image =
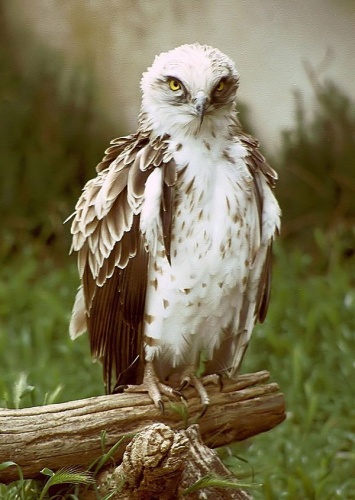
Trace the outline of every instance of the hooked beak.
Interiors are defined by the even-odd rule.
[[[202,125],[203,120],[205,112],[209,104],[209,99],[207,95],[202,91],[198,91],[192,101],[197,115],[200,117],[200,125]]]

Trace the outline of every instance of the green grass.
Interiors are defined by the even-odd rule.
[[[2,266],[0,288],[0,405],[12,406],[12,389],[14,382],[18,380],[21,373],[25,373],[29,384],[34,387],[34,391],[28,391],[21,406],[41,405],[59,386],[63,386],[55,402],[66,401],[96,395],[102,393],[101,367],[91,362],[88,340],[85,336],[81,337],[74,343],[68,337],[68,326],[72,305],[78,283],[78,279],[74,257],[66,259],[58,268],[57,263],[49,257],[44,257],[31,247],[27,247],[13,260],[6,260]]]
[[[225,458],[230,453],[227,463],[238,473],[240,480],[263,484],[252,491],[256,499],[355,499],[355,424],[354,343],[355,317],[354,266],[353,259],[344,260],[335,247],[330,248],[320,245],[318,253],[313,257],[295,250],[290,253],[279,244],[275,250],[274,280],[271,305],[267,321],[255,330],[250,348],[245,358],[243,371],[270,370],[274,381],[278,382],[286,398],[287,420],[277,428],[246,443],[240,443],[223,452]],[[68,323],[73,300],[78,282],[74,257],[69,257],[58,265],[52,258],[43,256],[33,247],[26,247],[17,257],[5,260],[1,268],[0,303],[0,405],[17,407],[41,404],[54,398],[57,402],[81,398],[102,393],[101,368],[91,362],[88,343],[85,336],[72,343],[68,336]],[[1,498],[11,498],[11,487],[0,490]],[[14,392],[14,386],[23,372],[22,383]],[[327,262],[326,266],[319,269],[319,262]],[[19,398],[19,394],[25,387],[24,398]],[[63,389],[57,394],[59,385]]]

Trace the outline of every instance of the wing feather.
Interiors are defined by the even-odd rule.
[[[151,141],[144,133],[139,133],[113,140],[102,161],[97,167],[98,176],[87,183],[76,205],[71,229],[73,237],[72,249],[78,252],[78,268],[82,282],[72,315],[71,328],[72,338],[83,332],[83,318],[85,318],[93,357],[102,361],[106,388],[108,392],[121,385],[138,383],[142,380],[143,350],[143,331],[148,262],[149,257],[144,244],[144,238],[140,230],[140,211],[144,197],[145,182],[155,168],[164,168],[164,182],[161,209],[163,216],[164,239],[169,245],[172,213],[172,192],[176,176],[175,165],[166,151],[168,145],[163,139]]]
[[[131,135],[112,140],[111,142],[111,146],[105,151],[105,155],[102,161],[97,165],[96,170],[99,173],[107,169],[115,159],[117,159],[124,150],[128,147],[133,145],[141,139],[135,134]]]
[[[177,179],[177,174],[173,164],[170,162],[164,167],[163,188],[163,193],[160,214],[162,222],[164,244],[167,256],[170,264],[171,231],[172,218],[171,215],[173,211],[174,193],[174,186]]]
[[[239,132],[238,136],[241,142],[248,152],[249,153],[246,159],[247,164],[252,174],[259,172],[265,177],[269,185],[273,188],[275,187],[278,179],[278,175],[276,171],[268,164],[263,156],[258,149],[259,147],[259,143],[256,139],[249,135],[242,132]]]
[[[264,206],[264,195],[263,178],[271,188],[275,188],[278,177],[277,172],[269,166],[262,154],[258,150],[259,144],[257,140],[251,136],[240,132],[239,137],[242,143],[246,148],[249,154],[246,158],[247,165],[253,177],[254,183],[254,192],[259,214],[260,235],[262,235],[263,228]],[[272,248],[273,238],[270,238],[267,244],[267,248],[261,274],[259,280],[259,284],[256,303],[257,320],[262,323],[265,319],[267,313],[270,296],[272,265]],[[278,227],[276,227],[276,235],[278,232]]]
[[[258,307],[257,312],[257,317],[259,322],[263,323],[266,317],[268,309],[269,304],[271,287],[272,267],[272,241],[267,249],[265,261],[262,274],[260,280],[258,294],[256,302]]]

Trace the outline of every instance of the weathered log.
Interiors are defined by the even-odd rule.
[[[236,500],[252,500],[251,496],[237,486],[237,480],[223,464],[215,452],[202,443],[198,425],[192,425],[187,430],[175,431],[161,422],[150,426],[133,438],[127,447],[120,465],[116,468],[102,473],[97,479],[98,489],[102,496],[116,490],[117,492],[111,500],[151,500],[159,498],[159,500],[179,500],[185,498],[191,500],[205,499]],[[203,488],[194,490],[193,486],[208,476],[215,478],[227,479],[235,487],[208,486],[200,484]],[[83,496],[83,500],[93,500],[97,497],[89,492]]]
[[[240,375],[234,380],[223,380],[223,391],[216,385],[205,386],[211,401],[208,410],[200,419],[201,405],[195,390],[190,388],[184,392],[189,403],[172,403],[166,400],[164,414],[157,410],[146,394],[128,393],[96,397],[59,404],[15,410],[11,409],[0,410],[0,463],[11,460],[21,466],[25,478],[37,477],[43,467],[54,469],[70,465],[79,465],[86,466],[102,454],[101,431],[106,431],[105,450],[109,449],[123,436],[132,433],[137,433],[153,423],[162,422],[174,429],[182,429],[198,421],[203,441],[208,447],[213,448],[248,438],[271,429],[285,419],[284,397],[276,383],[267,383],[270,374],[264,370],[257,373]],[[0,471],[0,482],[10,482],[18,478],[16,467],[10,467]],[[120,460],[131,437],[126,439],[115,455],[116,460]],[[188,419],[183,419],[181,411],[177,411],[176,406],[187,410]]]

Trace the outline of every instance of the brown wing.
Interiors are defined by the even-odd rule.
[[[140,383],[142,378],[143,344],[142,340],[148,263],[149,256],[145,248],[139,225],[145,185],[147,178],[155,168],[164,168],[163,198],[161,203],[162,223],[167,254],[169,254],[169,234],[171,223],[171,206],[172,192],[175,181],[175,166],[167,150],[167,143],[163,140],[151,142],[143,133],[113,140],[103,160],[97,167],[98,176],[87,183],[77,204],[72,225],[73,242],[72,249],[78,252],[78,266],[82,284],[79,294],[83,294],[84,300],[77,300],[75,307],[82,307],[84,311],[73,310],[73,318],[85,315],[93,357],[102,360],[106,390],[111,393],[115,386]]]
[[[269,166],[262,154],[258,151],[259,145],[257,140],[251,136],[244,133],[239,132],[238,136],[242,143],[249,153],[245,160],[248,167],[254,179],[254,188],[255,196],[258,207],[260,226],[260,232],[262,227],[263,201],[263,192],[261,184],[261,175],[265,178],[270,186],[274,188],[278,178],[277,172]],[[267,250],[262,274],[260,278],[257,299],[257,318],[260,323],[264,322],[267,312],[269,303],[271,283],[272,261],[272,240]]]

